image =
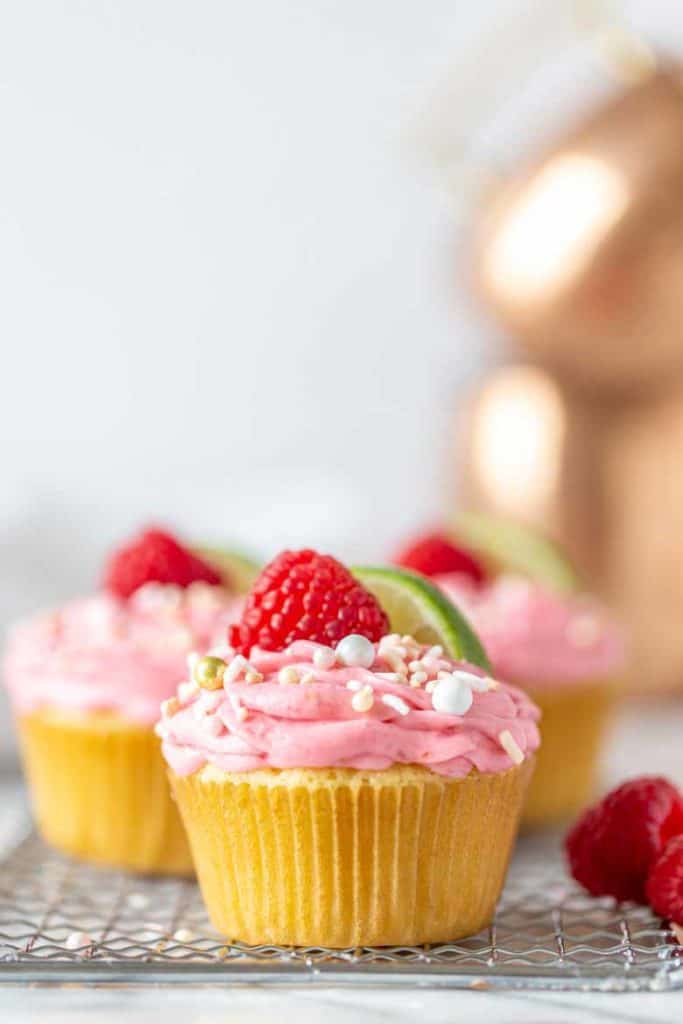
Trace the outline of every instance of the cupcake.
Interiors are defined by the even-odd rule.
[[[453,648],[480,649],[457,613],[430,584],[411,574],[388,570],[349,571],[332,557],[302,551],[281,553],[255,582],[239,622],[231,627],[224,651],[195,662],[192,679],[178,688],[177,698],[166,704],[158,728],[173,790],[190,839],[199,882],[213,925],[226,936],[252,944],[312,945],[333,947],[434,942],[458,939],[489,924],[502,886],[538,744],[537,709],[519,689],[493,681],[484,668],[454,659],[438,643],[423,644],[401,630],[408,618],[428,635],[440,627]],[[392,595],[390,616],[374,594]]]
[[[44,838],[62,851],[99,863],[145,872],[187,873],[192,870],[189,848],[170,793],[154,727],[161,701],[170,698],[187,671],[186,659],[191,651],[206,652],[234,616],[237,599],[226,576],[161,530],[148,530],[114,555],[108,564],[101,591],[15,626],[10,635],[5,662],[5,677],[19,733],[24,765],[37,824]]]
[[[605,609],[587,595],[554,592],[546,586],[519,576],[503,575],[482,584],[460,573],[434,577],[447,596],[461,609],[479,635],[491,661],[495,675],[523,688],[540,708],[542,743],[523,814],[523,824],[530,826],[546,825],[573,816],[590,801],[596,785],[600,751],[617,693],[618,678],[624,667],[624,643],[622,633]]]

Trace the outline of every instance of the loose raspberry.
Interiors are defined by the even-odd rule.
[[[609,793],[599,804],[585,812],[566,837],[565,846],[572,876],[594,896],[610,895],[619,900],[646,902],[645,886],[649,870],[670,838],[683,832],[683,800],[680,793],[668,780],[658,777],[643,777],[626,782]]]
[[[683,925],[683,833],[671,839],[651,870],[647,880],[646,891],[647,898],[653,910],[664,918],[678,925]]]
[[[336,558],[307,549],[299,551],[283,551],[263,571],[248,594],[240,622],[229,628],[229,643],[239,653],[248,654],[253,645],[269,651],[280,651],[296,640],[304,639],[335,646],[343,637],[353,633],[360,634],[372,641],[377,641],[389,631],[388,619],[378,602]]]
[[[109,591],[126,599],[145,583],[152,582],[174,584],[184,588],[197,581],[216,584],[226,581],[217,570],[184,547],[171,534],[151,527],[112,554],[105,571],[104,585]]]
[[[480,562],[468,551],[455,545],[444,535],[435,531],[417,538],[398,551],[392,560],[395,564],[418,572],[425,576],[430,577],[452,573],[461,573],[471,578],[475,583],[480,584],[486,579],[486,573]]]

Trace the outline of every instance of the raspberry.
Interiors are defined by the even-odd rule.
[[[265,568],[254,584],[247,598],[240,622],[230,627],[228,641],[238,653],[248,654],[253,645],[269,651],[283,650],[295,640],[306,639],[333,646],[348,634],[357,633],[374,642],[387,633],[389,628],[387,616],[374,598],[336,558],[307,549],[299,551],[283,551]]]
[[[683,831],[683,800],[678,790],[663,777],[641,777],[627,782],[610,792],[599,804],[585,812],[566,837],[565,846],[572,876],[594,896],[610,895],[619,900],[646,902],[645,886],[649,870],[669,839]]]
[[[651,870],[647,880],[646,893],[650,905],[656,913],[678,925],[683,925],[683,833],[670,840]]]
[[[395,564],[418,572],[428,577],[453,573],[461,573],[468,576],[477,584],[482,583],[486,577],[486,573],[482,565],[466,550],[453,544],[447,537],[437,531],[418,537],[400,550],[392,560]]]
[[[105,571],[104,586],[111,592],[126,599],[145,583],[152,582],[175,584],[183,588],[194,582],[201,581],[211,584],[226,582],[214,568],[185,548],[171,535],[159,529],[152,528],[146,530],[126,545],[118,549],[110,558]]]

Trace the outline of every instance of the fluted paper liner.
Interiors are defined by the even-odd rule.
[[[19,726],[25,767],[37,826],[45,839],[61,851],[97,863],[148,873],[183,874],[193,873],[191,857],[184,830],[169,787],[159,742],[151,727],[141,726],[112,713],[70,714],[53,711],[42,711],[20,717]]]
[[[533,768],[533,758],[499,775],[473,773],[462,779],[448,779],[416,766],[397,766],[378,773],[345,769],[260,770],[242,773],[222,773],[209,766],[187,777],[169,774],[191,844],[200,885],[213,925],[226,936],[252,944],[271,943],[338,947],[447,941],[474,933],[490,923],[502,887],[519,820],[524,793]]]
[[[542,712],[540,723],[541,745],[536,755],[536,767],[528,792],[522,815],[523,827],[535,828],[571,819],[592,800],[598,780],[599,755],[616,697],[616,684],[602,680],[573,685],[522,686]]]

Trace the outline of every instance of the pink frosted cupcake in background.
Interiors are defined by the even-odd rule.
[[[469,620],[487,652],[496,677],[523,688],[541,710],[541,744],[522,819],[529,826],[544,825],[570,817],[590,802],[596,784],[599,755],[625,663],[624,635],[607,610],[595,600],[572,589],[556,590],[549,583],[502,571],[500,560],[495,566],[440,532],[417,539],[396,556],[399,563],[428,574]],[[556,566],[552,567],[551,580],[561,578]]]
[[[242,603],[227,572],[195,553],[161,530],[149,529],[115,553],[109,561],[100,591],[16,625],[11,632],[5,659],[5,677],[20,736],[23,759],[38,827],[45,838],[60,850],[94,861],[147,872],[190,873],[191,861],[183,830],[169,792],[154,726],[160,703],[173,695],[179,681],[186,676],[189,652],[205,652],[225,636],[227,626],[240,612]]]

